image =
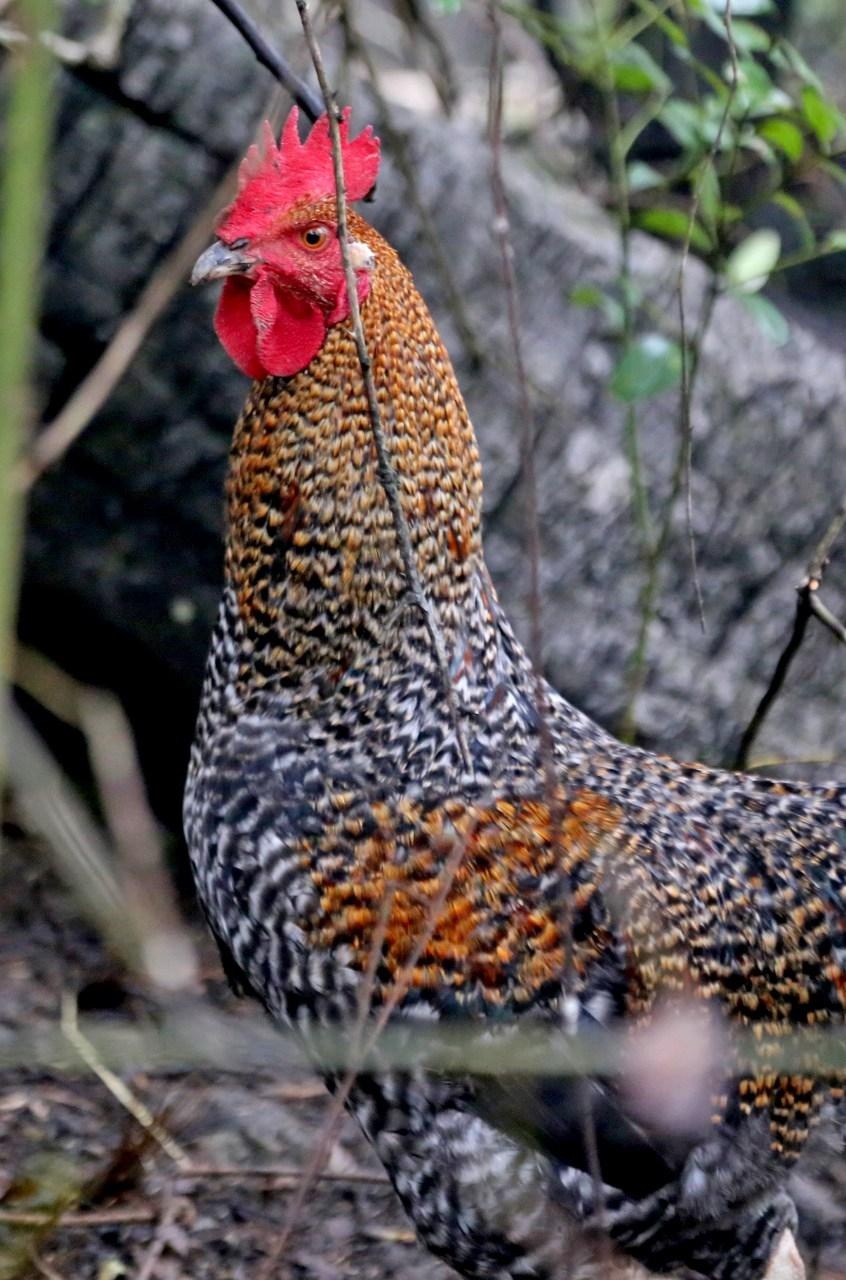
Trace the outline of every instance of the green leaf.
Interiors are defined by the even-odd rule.
[[[620,301],[597,286],[589,284],[576,285],[570,292],[569,297],[570,303],[575,306],[590,308],[595,308],[601,311],[610,331],[615,334],[622,332],[624,321],[623,307]]]
[[[694,104],[678,98],[672,98],[663,105],[657,117],[678,144],[686,151],[694,151],[701,150],[704,142],[701,118],[701,113]]]
[[[569,295],[569,300],[572,305],[583,307],[596,307],[600,306],[605,295],[596,285],[579,284],[573,287]]]
[[[649,398],[669,389],[678,383],[681,375],[682,361],[679,345],[658,332],[640,336],[621,356],[612,374],[610,385],[613,394],[625,403],[632,403]]]
[[[817,162],[820,169],[841,186],[846,186],[846,170],[840,162],[830,160],[824,157],[818,157]]]
[[[639,211],[634,217],[635,226],[656,235],[685,242],[689,239],[690,245],[701,252],[708,252],[712,247],[712,241],[704,227],[695,222],[691,225],[690,217],[684,210],[666,207],[658,207]]]
[[[725,265],[725,278],[733,289],[750,293],[757,292],[765,283],[779,259],[781,251],[781,240],[779,234],[771,228],[763,228],[753,232],[733,250]]]
[[[785,211],[791,219],[798,231],[802,250],[807,252],[813,250],[816,242],[816,238],[807,216],[806,212],[798,200],[787,192],[780,191],[773,194],[771,201]]]
[[[712,159],[708,157],[699,167],[692,187],[698,195],[699,209],[702,220],[712,237],[720,218],[721,200],[720,185]]]
[[[774,12],[773,0],[731,0],[731,10],[732,18],[752,17],[770,14]],[[723,18],[728,7],[726,0],[705,0],[706,7]]]
[[[806,121],[822,146],[827,147],[836,135],[843,122],[843,118],[837,108],[824,97],[817,89],[807,84],[802,91],[801,97],[803,113]]]
[[[804,149],[804,140],[801,130],[790,120],[778,117],[773,117],[762,121],[758,128],[758,133],[775,148],[781,152],[794,164],[800,160]]]
[[[846,250],[846,229],[836,229],[827,234],[822,243],[822,248],[826,253],[833,252],[838,252]]]
[[[734,107],[743,115],[759,115],[789,108],[791,104],[790,98],[782,89],[776,86],[762,63],[751,57],[744,57],[738,60],[738,91]]]
[[[759,53],[768,51],[772,43],[772,36],[756,23],[734,18],[732,22],[732,36],[736,48],[744,53]]]
[[[754,318],[761,332],[776,346],[784,345],[789,337],[789,325],[783,313],[766,297],[758,293],[734,293],[733,295]]]
[[[623,92],[667,94],[672,86],[669,78],[644,46],[634,40],[615,53],[611,60],[611,69],[615,87]]]
[[[819,93],[823,92],[822,85],[818,77],[796,48],[788,40],[780,39],[774,46],[770,53],[770,59],[777,68],[787,70],[799,78],[804,84],[813,86]]]
[[[641,191],[665,185],[665,179],[659,171],[642,161],[634,161],[627,167],[627,183],[629,192]]]

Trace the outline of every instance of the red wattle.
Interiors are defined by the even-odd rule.
[[[327,322],[321,310],[296,294],[276,287],[268,273],[262,273],[253,286],[250,299],[250,308],[256,335],[256,346],[260,362],[267,373],[276,376],[290,377],[305,368],[320,350],[326,334]]]
[[[268,272],[261,272],[254,281],[242,276],[231,276],[225,280],[215,316],[215,330],[222,344],[237,366],[251,378],[262,379],[268,375],[290,377],[305,368],[318,352],[325,338],[327,322],[321,310],[295,294],[277,287]]]
[[[225,279],[214,318],[214,328],[223,346],[234,362],[247,376],[257,379],[265,378],[267,372],[259,360],[257,350],[257,338],[250,307],[251,282],[243,276],[231,276]]]

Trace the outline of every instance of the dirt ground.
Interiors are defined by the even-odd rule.
[[[137,1072],[126,1079],[134,1097],[148,1108],[202,1174],[187,1173],[150,1137],[92,1071],[53,1073],[34,1068],[0,1071],[0,1280],[39,1274],[55,1280],[250,1280],[278,1237],[298,1182],[261,1173],[267,1167],[302,1169],[315,1147],[328,1106],[324,1086],[303,1069],[275,1078],[205,1070],[186,1073]],[[79,921],[72,902],[32,843],[13,831],[6,838],[0,872],[0,1050],[12,1045],[17,1031],[57,1025],[63,991],[75,994],[83,1015],[122,1024],[150,1017],[144,994],[131,988],[94,935]],[[447,1280],[453,1273],[430,1258],[416,1242],[396,1198],[355,1126],[345,1119],[326,1166],[333,1177],[311,1190],[286,1252],[289,1276],[301,1280],[370,1280],[398,1275],[410,1280]],[[204,978],[211,1000],[244,1020],[245,1029],[262,1014],[228,994],[211,947],[198,927]],[[68,1225],[56,1226],[49,1219],[64,1204]]]
[[[135,1100],[144,1104],[194,1167],[187,1171],[132,1117],[110,1089],[90,1070],[51,1072],[34,1065],[0,1071],[0,1280],[40,1275],[55,1280],[255,1280],[278,1239],[300,1180],[267,1173],[268,1169],[301,1170],[314,1152],[329,1105],[322,1084],[300,1067],[275,1075],[206,1070],[186,1072],[138,1070],[124,1078]],[[90,930],[80,922],[71,898],[49,869],[45,854],[13,828],[6,834],[0,880],[0,1057],[15,1046],[17,1033],[58,1026],[63,992],[75,995],[81,1014],[114,1025],[145,1025],[155,1014],[144,992],[133,987]],[[446,1280],[455,1273],[431,1259],[415,1242],[401,1207],[355,1127],[346,1120],[330,1151],[326,1178],[309,1192],[277,1274],[297,1280],[374,1280],[395,1276],[410,1280]],[[793,1182],[802,1217],[803,1250],[818,1280],[846,1280],[846,1168],[841,1127],[822,1132]],[[263,1019],[254,1007],[229,995],[210,943],[197,926],[208,1000],[244,1023],[245,1035]],[[53,1220],[63,1207],[63,1223]]]

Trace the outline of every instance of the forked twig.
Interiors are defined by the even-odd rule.
[[[758,704],[742,736],[732,767],[741,771],[747,769],[750,752],[766,717],[780,693],[793,660],[801,647],[809,621],[813,615],[828,628],[841,642],[846,643],[846,628],[821,601],[818,594],[834,543],[846,526],[846,499],[844,499],[813,553],[805,577],[797,588],[797,599],[792,632],[778,660],[766,690]]]
[[[296,0],[305,38],[323,96],[328,121],[336,187],[338,236],[347,290],[351,326],[363,379],[377,460],[378,477],[389,505],[409,597],[422,616],[433,648],[443,690],[464,767],[471,770],[471,759],[458,713],[454,689],[450,677],[445,644],[434,609],[425,592],[419,573],[408,524],[402,507],[396,473],[389,456],[372,368],[363,328],[355,274],[349,251],[347,204],[337,106],[327,78],[319,45],[314,32],[307,0]]]

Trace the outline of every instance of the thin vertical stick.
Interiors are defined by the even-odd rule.
[[[295,0],[326,108],[331,142],[337,201],[338,236],[347,289],[351,325],[364,383],[377,459],[378,476],[390,509],[409,596],[422,615],[434,652],[444,695],[464,766],[469,771],[472,766],[457,708],[444,641],[435,612],[426,595],[419,573],[408,525],[402,508],[397,477],[389,456],[372,368],[363,329],[355,272],[350,258],[347,205],[337,107],[327,79],[321,53],[314,32],[307,0]]]

